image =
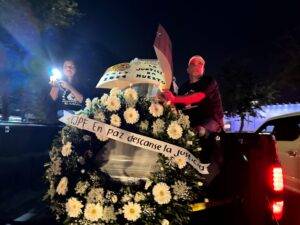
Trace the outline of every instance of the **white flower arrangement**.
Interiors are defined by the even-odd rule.
[[[70,126],[65,126],[60,133],[60,136],[55,139],[50,153],[50,162],[46,164],[45,178],[49,184],[49,189],[45,195],[45,199],[49,201],[50,207],[57,219],[67,224],[85,224],[89,225],[96,224],[110,225],[125,224],[144,224],[151,225],[188,224],[191,211],[190,204],[204,200],[203,181],[203,175],[199,173],[180,155],[170,158],[160,155],[156,166],[158,170],[153,172],[147,180],[141,180],[137,183],[127,184],[114,180],[97,166],[93,164],[97,155],[109,138]],[[201,148],[199,138],[190,127],[189,118],[177,110],[173,106],[154,97],[152,98],[140,97],[132,87],[122,91],[114,87],[109,94],[105,94],[101,97],[86,101],[86,106],[83,110],[75,113],[126,130],[176,145],[186,149],[195,156],[199,157]]]

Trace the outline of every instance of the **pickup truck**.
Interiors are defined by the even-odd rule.
[[[223,154],[223,161],[220,167],[220,172],[208,187],[212,192],[210,196],[211,200],[205,205],[201,211],[195,212],[194,224],[204,219],[209,224],[214,224],[222,222],[222,224],[249,225],[255,225],[278,224],[282,217],[283,207],[283,182],[282,167],[278,160],[276,140],[273,135],[268,134],[244,133],[225,133],[221,135]]]
[[[217,164],[218,172],[212,173],[211,181],[208,186],[208,196],[209,202],[195,204],[191,224],[214,224],[218,223],[234,225],[256,225],[277,224],[282,215],[283,203],[283,194],[282,169],[278,159],[275,139],[273,135],[253,133],[223,133],[209,136],[203,143],[212,146],[212,150],[204,153],[204,160],[208,162],[212,160]],[[54,219],[41,199],[47,188],[41,179],[44,171],[43,165],[48,159],[48,154],[53,138],[62,127],[61,125],[32,124],[22,124],[0,123],[0,141],[1,145],[0,158],[0,190],[0,224],[55,224]],[[110,154],[110,158],[114,158],[115,168],[117,155]],[[119,156],[121,165],[125,161]]]
[[[278,151],[279,159],[283,167],[284,173],[284,187],[288,190],[300,194],[300,112],[296,112],[273,117],[269,119],[257,129],[256,133],[265,134],[273,134],[276,138],[278,147]]]

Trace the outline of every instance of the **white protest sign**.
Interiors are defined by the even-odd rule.
[[[100,79],[95,88],[110,88],[117,87],[123,89],[132,85],[137,84],[153,84],[157,86],[161,84],[165,85],[164,77],[161,69],[157,60],[151,59],[135,59],[128,63],[121,63],[108,68],[104,74]]]

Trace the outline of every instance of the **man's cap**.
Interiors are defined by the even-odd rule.
[[[205,64],[205,60],[199,55],[194,55],[196,56],[192,56],[189,60],[188,65],[189,65],[193,62],[198,61],[203,62],[201,63]]]

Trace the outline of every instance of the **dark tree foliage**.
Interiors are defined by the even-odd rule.
[[[259,116],[257,111],[261,110],[263,105],[270,103],[276,98],[277,92],[274,88],[274,84],[267,82],[262,82],[244,65],[239,64],[231,60],[222,67],[220,75],[221,78],[219,83],[222,95],[222,98],[225,115],[229,117],[234,117],[238,116],[241,121],[240,131],[242,131],[247,114],[254,117]]]
[[[69,27],[75,24],[76,20],[80,18],[83,15],[79,12],[78,7],[78,3],[74,0],[49,0],[45,1],[35,0],[30,0],[31,7],[35,14],[37,18],[39,18],[41,23],[40,23],[42,27],[47,29],[48,28],[53,26],[58,27],[64,28]]]
[[[279,90],[280,90],[281,98],[278,100],[288,102],[300,101],[300,88],[299,90],[300,82],[300,75],[299,77],[300,69],[300,26],[290,32],[277,41],[276,46],[276,54],[273,55],[274,61],[272,68],[273,70],[273,77]]]

